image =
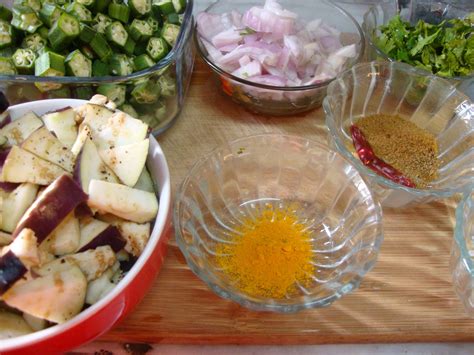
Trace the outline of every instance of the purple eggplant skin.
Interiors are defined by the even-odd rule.
[[[12,285],[26,274],[27,269],[21,261],[13,252],[9,250],[8,252],[3,255],[0,259],[0,295],[6,292]]]
[[[93,239],[87,244],[78,250],[78,252],[82,252],[90,249],[94,249],[101,246],[109,245],[115,253],[121,250],[125,247],[126,242],[119,231],[115,226],[110,225],[100,233]]]
[[[8,155],[9,155],[11,148],[6,148],[8,149],[0,150],[0,167],[4,167],[3,166],[6,160]]]
[[[76,161],[74,165],[73,174],[73,178],[76,183],[80,186],[82,186],[81,179],[81,162],[83,150],[82,148],[76,158]]]
[[[6,115],[4,119],[0,122],[0,129],[6,126],[7,125],[12,122],[11,116],[9,114],[7,115]]]
[[[0,113],[2,113],[6,111],[9,107],[10,105],[8,100],[6,96],[3,92],[0,92]]]
[[[46,112],[46,114],[56,113],[65,111],[73,108],[71,106],[67,106],[65,107],[53,110]]]
[[[93,217],[94,215],[93,211],[90,208],[85,201],[84,203],[80,203],[76,208],[74,212],[74,216],[77,218]]]
[[[64,218],[80,204],[88,200],[88,196],[76,182],[69,176],[69,175],[65,174],[55,180],[30,207],[25,213],[11,236],[14,238],[25,228],[33,230],[37,239],[39,244],[59,225]]]

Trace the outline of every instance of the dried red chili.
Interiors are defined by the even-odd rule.
[[[357,126],[351,124],[350,130],[353,143],[360,160],[361,160],[363,164],[377,173],[396,183],[409,187],[415,188],[415,184],[411,180],[396,169],[376,156],[372,148],[362,132]]]

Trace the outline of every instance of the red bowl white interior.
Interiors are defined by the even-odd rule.
[[[34,333],[0,341],[0,353],[14,353],[23,354],[33,352],[40,354],[47,353],[57,353],[67,351],[90,341],[111,329],[116,323],[127,315],[145,295],[151,285],[161,266],[166,252],[167,242],[170,235],[171,207],[171,193],[169,169],[162,149],[154,137],[150,135],[150,144],[148,157],[146,163],[159,197],[159,209],[150,238],[143,252],[131,269],[119,283],[108,295],[73,318],[65,323],[53,326]],[[34,111],[38,116],[50,111],[68,106],[75,107],[88,102],[83,100],[69,99],[54,99],[37,101],[11,106],[8,110],[13,121],[29,111]]]

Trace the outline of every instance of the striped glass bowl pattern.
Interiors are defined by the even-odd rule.
[[[308,308],[325,306],[357,288],[363,277],[374,266],[383,237],[381,209],[368,187],[355,168],[339,154],[330,150],[327,146],[301,137],[278,134],[264,134],[239,139],[221,146],[197,162],[184,180],[177,194],[174,215],[174,223],[177,242],[191,269],[217,294],[254,310],[284,312],[293,312]],[[219,243],[228,243],[234,231],[242,224],[242,220],[254,216],[256,211],[266,205],[278,210],[291,205],[301,222],[309,226],[313,252],[311,263],[316,267],[309,287],[297,286],[297,292],[280,299],[256,297],[241,292],[235,285],[235,280],[229,279],[215,261],[216,247]]]
[[[474,185],[474,106],[471,100],[447,81],[406,64],[395,62],[371,62],[357,65],[341,74],[328,86],[328,94],[323,104],[326,116],[326,123],[329,130],[328,139],[331,146],[352,162],[361,173],[383,206],[399,208],[429,202],[436,199],[449,197]],[[437,139],[440,165],[438,178],[425,189],[407,188],[377,174],[362,164],[354,150],[349,128],[358,118],[370,114],[398,115],[407,119],[432,133]]]

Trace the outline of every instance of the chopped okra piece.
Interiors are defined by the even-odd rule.
[[[53,25],[48,35],[48,39],[51,45],[54,50],[60,51],[66,48],[75,38],[79,36],[80,32],[80,24],[78,20],[73,16],[66,13],[62,13],[57,20]]]
[[[112,56],[113,52],[110,46],[107,42],[103,35],[99,34],[101,33],[96,33],[96,34],[90,43],[90,45],[93,50],[102,61],[106,61]]]
[[[112,19],[106,15],[102,13],[97,13],[92,22],[92,26],[96,31],[100,33],[105,34],[106,28],[112,23]]]
[[[167,15],[171,13],[176,12],[172,0],[153,0],[152,7],[155,11],[156,14],[160,14]]]
[[[65,62],[67,74],[71,76],[82,77],[92,77],[92,64],[91,60],[84,55],[79,49],[77,49],[69,54],[66,58]]]
[[[12,57],[13,62],[18,72],[22,74],[30,74],[34,72],[34,66],[36,55],[34,51],[30,49],[18,48],[14,53]]]
[[[138,118],[138,114],[136,110],[134,109],[132,105],[128,104],[124,104],[120,106],[119,109],[120,110],[135,118]]]
[[[125,85],[113,84],[102,84],[104,85],[100,85],[97,89],[97,93],[105,96],[110,100],[112,101],[118,106],[122,105],[125,101],[126,93],[126,87]]]
[[[11,25],[16,28],[20,30],[26,31],[30,33],[34,33],[42,24],[42,21],[38,17],[36,13],[32,8],[24,6],[13,7],[13,16],[11,21]]]
[[[93,7],[95,4],[95,0],[76,0],[78,3],[89,8],[89,7]]]
[[[61,8],[54,4],[45,3],[39,12],[39,16],[41,20],[46,26],[51,27],[54,23],[59,17],[63,11]]]
[[[27,49],[31,49],[32,51],[37,52],[47,44],[47,40],[39,35],[38,33],[28,34],[23,40],[22,43],[22,47]]]
[[[12,56],[14,52],[14,48],[12,47],[8,47],[4,48],[1,48],[0,51],[0,57],[4,57],[8,58]]]
[[[139,104],[150,104],[155,102],[159,99],[160,95],[160,87],[156,83],[151,80],[146,81],[141,83],[134,87],[131,93],[131,95],[135,101]]]
[[[12,12],[6,7],[2,4],[0,4],[0,19],[6,21],[10,21],[12,18]]]
[[[174,8],[175,12],[178,13],[178,14],[183,12],[186,6],[186,0],[172,0],[172,1]]]
[[[138,19],[134,19],[131,24],[129,30],[131,36],[134,40],[138,42],[142,42],[147,40],[152,36],[153,32],[153,30],[151,26],[147,21]]]
[[[162,36],[171,47],[175,44],[180,31],[180,26],[173,24],[169,23],[165,23],[162,30]]]
[[[164,97],[172,97],[176,95],[176,85],[175,81],[171,76],[167,75],[163,75],[158,79],[158,83],[161,89],[161,95]]]
[[[159,33],[160,29],[160,23],[157,19],[152,16],[148,16],[146,19],[146,20],[151,27],[152,29],[153,35],[155,35]]]
[[[123,54],[113,54],[111,58],[110,59],[109,63],[111,74],[119,76],[125,76],[131,74],[133,71],[133,63],[132,61],[127,55]]]
[[[136,43],[129,35],[127,39],[127,40],[124,46],[123,47],[124,52],[130,56],[134,54]]]
[[[110,24],[106,29],[106,36],[108,40],[114,44],[119,46],[121,47],[125,46],[126,43],[128,38],[128,34],[124,27],[122,23],[118,21],[115,21]]]
[[[62,55],[49,51],[43,53],[35,60],[35,76],[65,76],[65,59]]]
[[[147,54],[143,54],[134,58],[134,63],[136,71],[138,71],[146,69],[152,67],[155,63]]]
[[[0,74],[3,75],[13,75],[17,74],[17,71],[14,65],[12,60],[9,58],[4,57],[0,57]]]
[[[48,91],[47,98],[48,96],[48,99],[71,98],[71,92],[69,87],[65,86],[55,90]]]
[[[148,53],[147,52],[147,48],[148,42],[138,42],[140,43],[136,43],[134,51],[134,55],[139,55]]]
[[[153,37],[149,39],[146,49],[146,51],[151,58],[156,61],[158,61],[164,57],[165,57],[168,52],[168,46],[166,42],[163,38]]]
[[[167,22],[172,24],[179,25],[179,15],[175,13],[174,13],[167,15]]]
[[[92,40],[97,32],[92,28],[88,25],[81,23],[80,25],[81,31],[79,37],[80,40],[84,43],[89,44]]]
[[[46,40],[48,39],[49,29],[45,26],[41,26],[40,29],[39,27],[35,33],[39,34],[40,36]]]
[[[41,0],[14,0],[13,3],[13,7],[28,7],[32,9],[37,12],[40,11],[42,5],[40,1]]]
[[[107,10],[111,0],[95,0],[95,5],[94,3],[93,8],[95,13],[99,13],[103,12]]]
[[[70,4],[66,7],[66,11],[70,14],[77,18],[80,22],[89,23],[91,23],[93,19],[91,11],[89,10],[83,5],[75,1]]]
[[[108,76],[110,73],[108,64],[105,63],[99,60],[94,60],[93,64],[92,65],[92,73],[94,77]]]
[[[155,104],[156,106],[154,114],[155,114],[155,118],[158,122],[162,121],[166,118],[167,110],[165,105],[163,102],[159,102]]]
[[[93,60],[97,57],[91,47],[87,45],[84,45],[80,47],[81,51],[88,59]]]
[[[74,89],[75,93],[74,97],[78,99],[89,100],[94,94],[94,93],[93,89],[89,86],[81,86]]]
[[[184,17],[184,14],[179,14],[178,16],[179,24],[182,25]]]
[[[128,6],[124,4],[119,4],[113,2],[109,4],[108,9],[108,14],[110,18],[115,19],[124,23],[127,23],[129,19],[130,11],[129,7]]]
[[[13,44],[14,42],[14,35],[13,30],[11,26],[7,21],[1,20],[0,21],[0,48],[4,48],[9,46]]]
[[[150,13],[152,4],[151,5],[151,0],[128,0],[128,4],[133,14],[139,17],[141,17]]]

